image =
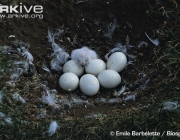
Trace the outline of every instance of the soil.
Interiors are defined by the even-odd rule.
[[[148,18],[147,13],[150,9],[149,5],[155,3],[155,1],[141,0],[120,0],[122,1],[114,0],[89,0],[89,1],[76,4],[79,1],[67,0],[50,0],[52,1],[42,0],[37,1],[33,0],[29,1],[25,0],[21,0],[22,3],[27,6],[34,5],[43,5],[43,19],[22,19],[24,18],[3,19],[0,25],[0,45],[8,45],[8,37],[11,35],[15,35],[16,39],[26,42],[30,44],[29,50],[34,57],[34,64],[39,76],[37,80],[31,75],[24,75],[16,88],[21,90],[22,95],[30,102],[35,105],[25,113],[32,114],[36,107],[40,106],[39,101],[35,98],[41,98],[43,89],[35,88],[36,84],[33,81],[40,81],[46,84],[51,89],[57,89],[59,97],[65,97],[69,94],[61,89],[58,84],[58,80],[61,74],[63,74],[52,70],[50,74],[44,71],[41,67],[43,63],[50,68],[50,62],[52,59],[50,56],[53,51],[47,37],[48,29],[54,31],[59,28],[65,31],[63,33],[56,41],[59,45],[64,47],[66,51],[70,54],[72,50],[84,46],[88,46],[99,54],[100,58],[105,61],[104,57],[114,46],[118,42],[124,45],[129,43],[131,45],[135,47],[127,52],[136,56],[136,61],[131,65],[127,66],[127,68],[120,73],[124,79],[120,85],[114,89],[107,89],[101,88],[98,94],[93,97],[86,97],[92,104],[97,97],[102,97],[109,98],[113,97],[114,90],[119,90],[122,86],[126,84],[126,92],[130,91],[134,94],[136,94],[136,101],[134,102],[127,103],[125,107],[120,104],[100,104],[94,103],[94,107],[79,107],[75,108],[75,116],[83,116],[88,114],[100,112],[105,113],[117,110],[125,110],[127,107],[126,111],[134,110],[134,105],[138,108],[144,104],[149,99],[147,93],[152,94],[152,90],[156,79],[157,74],[152,71],[153,67],[152,63],[154,62],[154,49],[156,49],[154,45],[150,43],[144,33],[147,32],[150,37],[157,37],[153,34],[153,30],[157,29],[159,25],[163,24],[165,19],[155,18]],[[145,73],[147,74],[146,78],[150,78],[153,82],[148,85],[147,89],[140,90],[139,87],[141,83],[140,79],[143,77],[140,73]],[[112,23],[117,21],[117,26],[111,36],[105,36],[105,34],[108,30],[108,26],[114,24]],[[140,41],[147,41],[150,47],[144,48],[138,48],[137,46]],[[85,98],[78,88],[73,94],[77,94],[81,98]],[[30,84],[28,88],[31,94],[24,95],[26,84]],[[70,110],[68,114],[74,116],[74,111]],[[74,38],[76,38],[77,43],[72,44]],[[8,2],[4,1],[4,5]],[[146,92],[146,98],[144,96]]]

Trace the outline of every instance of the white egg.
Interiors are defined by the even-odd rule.
[[[84,70],[82,66],[75,61],[74,60],[70,60],[66,62],[63,67],[63,71],[64,73],[69,72],[71,72],[77,75],[77,76],[81,76],[83,74]]]
[[[108,58],[107,65],[107,69],[111,69],[117,71],[115,72],[120,72],[121,71],[126,67],[127,63],[127,58],[124,53],[120,52],[116,52],[114,53]]]
[[[95,75],[96,76],[102,71],[106,69],[106,65],[105,62],[100,59],[92,59],[89,64],[85,66],[85,69],[86,73]]]
[[[98,79],[93,75],[89,74],[86,74],[82,76],[80,80],[80,88],[81,90],[85,95],[92,96],[96,94],[97,94],[98,90],[99,92],[99,87],[100,87]]]
[[[73,73],[69,72],[65,73],[59,78],[59,84],[61,88],[67,91],[71,91],[75,90],[78,86],[79,82],[79,78]]]
[[[103,70],[103,71],[99,73],[98,78],[99,81],[101,86],[105,88],[113,88],[119,85],[121,81],[121,76],[116,71],[108,69],[109,70]]]

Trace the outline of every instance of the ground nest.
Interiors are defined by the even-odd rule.
[[[9,75],[2,78],[1,85],[10,97],[7,101],[10,105],[12,101],[21,110],[21,113],[27,121],[34,121],[43,118],[55,118],[63,115],[67,119],[72,119],[75,117],[91,117],[99,115],[106,117],[113,112],[117,112],[122,115],[127,115],[127,112],[131,114],[138,114],[143,109],[155,103],[152,97],[155,90],[155,86],[162,80],[158,66],[157,59],[161,57],[166,38],[161,39],[162,35],[158,28],[160,25],[165,26],[166,19],[162,17],[154,18],[149,17],[150,9],[149,5],[156,3],[142,0],[138,1],[134,0],[120,2],[116,0],[108,1],[100,1],[102,0],[81,2],[69,0],[63,1],[51,1],[41,0],[37,2],[33,0],[30,2],[24,0],[25,5],[38,4],[43,5],[43,19],[2,19],[1,23],[1,36],[0,41],[3,46],[5,45],[10,47],[11,52],[6,54],[11,63],[12,68],[5,70]],[[86,46],[96,51],[100,58],[106,62],[105,55],[119,43],[125,46],[132,46],[127,52],[129,53],[128,61],[132,61],[132,64],[128,65],[120,74],[122,78],[121,84],[112,89],[106,89],[101,87],[97,95],[90,97],[84,95],[79,88],[72,92],[67,92],[61,89],[58,81],[62,73],[51,69],[50,63],[52,59],[51,55],[53,51],[50,42],[48,42],[48,30],[56,32],[58,28],[64,32],[55,40],[57,44],[70,54],[72,50]],[[17,66],[12,63],[26,59],[20,53],[16,52],[17,48],[21,48],[22,45],[26,46],[30,45],[28,49],[34,58],[33,65],[29,67],[27,71],[22,73],[19,78],[12,82],[10,76]],[[48,93],[55,95],[51,98],[57,99],[55,104],[48,104],[42,101],[42,96]],[[145,32],[152,38],[159,39],[160,43],[157,47],[146,37]],[[26,102],[16,101],[12,98],[14,94],[21,96]],[[125,89],[121,96],[117,97],[117,92],[121,90],[124,85]],[[49,68],[50,72],[43,69],[43,65]],[[133,94],[133,98],[127,99],[125,98]],[[143,41],[147,44],[140,45]],[[9,37],[13,34],[15,37]]]

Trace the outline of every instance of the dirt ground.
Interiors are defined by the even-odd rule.
[[[46,64],[50,69],[50,65],[52,49],[47,37],[48,29],[53,30],[59,28],[64,30],[64,33],[56,41],[59,45],[64,46],[65,50],[70,54],[73,49],[80,48],[85,45],[90,47],[98,53],[101,59],[105,60],[104,56],[113,48],[116,43],[120,42],[123,44],[129,44],[135,47],[132,49],[128,52],[136,57],[136,61],[120,73],[127,82],[127,91],[130,91],[134,94],[136,94],[136,101],[126,104],[127,110],[137,111],[134,107],[139,107],[145,105],[143,102],[147,103],[148,97],[153,91],[154,84],[159,80],[156,73],[152,70],[154,65],[150,65],[154,62],[154,50],[157,50],[154,45],[150,43],[144,33],[147,32],[152,38],[157,38],[156,34],[152,31],[164,23],[165,19],[155,19],[147,18],[147,13],[149,9],[149,5],[155,3],[155,1],[145,0],[125,0],[121,1],[115,0],[91,0],[77,4],[78,1],[68,0],[50,0],[52,1],[44,0],[35,1],[37,0],[26,1],[28,0],[22,0],[21,2],[27,6],[32,5],[43,5],[43,19],[19,19],[15,18],[11,19],[4,19],[0,24],[0,44],[3,45],[8,44],[8,37],[11,35],[15,35],[17,39],[30,44],[30,51],[34,57],[34,63],[39,76],[39,81],[45,82],[50,89],[57,89],[59,96],[66,96],[71,93],[64,92],[59,86],[58,81],[61,73],[53,71],[49,74],[41,68],[42,63]],[[119,104],[98,104],[94,103],[94,107],[85,108],[85,107],[76,108],[76,115],[81,116],[93,112],[99,112],[104,113],[112,111],[118,111],[126,108]],[[109,98],[113,97],[114,90],[118,90],[126,83],[124,81],[115,89],[107,89],[101,88],[98,94],[93,97],[88,97],[86,98],[92,102],[98,97],[102,97]],[[24,95],[24,97],[37,106],[40,104],[32,100],[42,96],[42,89],[35,89],[32,84],[28,90],[33,94]],[[147,88],[140,90],[139,88],[141,76],[139,73],[146,73],[151,80]],[[24,75],[21,82],[18,83],[17,88],[23,91],[27,80],[33,81],[32,75]],[[112,25],[115,20],[118,24],[111,37],[103,36],[107,31],[109,25]],[[140,41],[147,41],[150,47],[144,48],[138,48],[137,46]],[[81,99],[83,93],[78,89],[72,93],[79,95]],[[73,38],[76,38],[77,44],[72,44]],[[74,111],[69,110],[69,115],[74,115]],[[31,111],[26,113],[34,113],[33,105]],[[161,40],[160,42],[162,46],[165,40]],[[145,93],[147,97],[144,97]]]

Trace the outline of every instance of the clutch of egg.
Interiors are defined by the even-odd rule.
[[[92,59],[89,64],[85,66],[85,70],[86,74],[81,77],[79,81],[79,77],[83,74],[84,70],[84,68],[73,60],[68,61],[64,64],[63,69],[64,74],[61,76],[59,80],[59,84],[61,88],[67,91],[71,91],[75,90],[78,86],[79,85],[81,90],[84,94],[88,96],[92,96],[98,93],[100,86],[100,85],[105,88],[114,88],[120,84],[121,82],[121,77],[119,73],[117,73],[121,71],[126,67],[127,61],[127,59],[124,53],[120,52],[116,52],[111,55],[107,61],[107,64],[103,61],[100,59]],[[106,69],[107,66],[107,71]]]

